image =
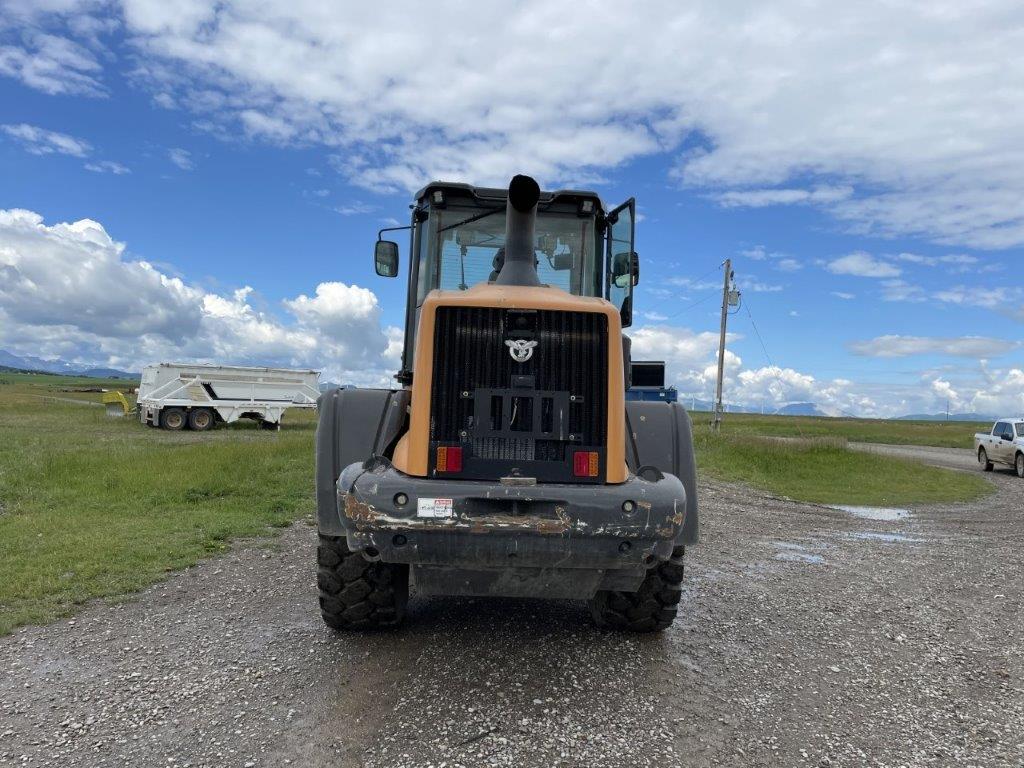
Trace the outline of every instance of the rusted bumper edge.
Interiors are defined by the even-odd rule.
[[[650,480],[632,476],[623,484],[596,486],[545,484],[522,486],[479,481],[441,481],[404,475],[385,460],[374,460],[366,464],[351,464],[342,471],[337,484],[338,500],[336,520],[319,520],[321,533],[346,537],[350,548],[387,562],[444,567],[486,568],[631,569],[641,574],[650,566],[669,557],[681,534],[686,510],[686,493],[681,480],[669,474]]]

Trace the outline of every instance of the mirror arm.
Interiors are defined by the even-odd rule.
[[[398,226],[394,227],[383,228],[378,231],[378,241],[381,241],[383,233],[393,231],[407,230],[412,229],[412,225],[406,225],[402,226]]]

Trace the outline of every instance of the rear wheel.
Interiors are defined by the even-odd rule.
[[[978,454],[978,460],[984,472],[989,472],[993,470],[993,463],[988,458],[986,450],[984,448],[980,448]]]
[[[331,537],[320,535],[317,555],[319,598],[322,618],[327,625],[335,629],[344,630],[374,629],[396,626],[403,620],[408,599],[409,569],[407,565],[368,561],[360,552],[352,552],[348,547],[344,537]]]
[[[190,411],[188,420],[190,428],[197,431],[203,431],[211,429],[215,423],[215,419],[211,410],[206,408],[196,408]]]
[[[660,631],[670,626],[676,617],[681,594],[681,585],[684,573],[684,547],[675,547],[671,559],[649,570],[637,592],[601,591],[590,601],[591,616],[599,627],[640,632]]]
[[[1015,465],[1017,476],[1020,478],[1024,478],[1024,453],[1018,453],[1016,457]]]
[[[168,430],[177,431],[184,429],[187,422],[187,418],[184,410],[180,408],[166,408],[161,412],[160,421],[163,428]]]

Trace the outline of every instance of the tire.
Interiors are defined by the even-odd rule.
[[[184,429],[187,425],[188,419],[184,410],[180,408],[166,408],[161,411],[160,418],[160,426],[165,429],[173,431],[179,431]]]
[[[280,428],[280,422],[272,422],[267,420],[261,419],[258,423],[260,429],[265,430],[269,430],[278,431]]]
[[[988,472],[993,471],[993,463],[988,460],[987,453],[984,448],[980,448],[978,454],[978,459],[979,463],[982,467],[983,471]]]
[[[672,624],[677,614],[684,572],[684,557],[685,547],[675,547],[671,559],[649,570],[637,592],[599,591],[589,604],[592,617],[598,627],[639,632],[652,632],[664,630]]]
[[[189,426],[192,430],[199,431],[205,431],[213,428],[216,422],[212,410],[205,408],[195,408],[190,411],[188,417]]]
[[[1016,473],[1019,478],[1024,478],[1024,453],[1018,453],[1016,456],[1015,465]]]
[[[386,628],[398,626],[404,618],[408,600],[409,570],[407,565],[367,561],[361,553],[349,550],[344,537],[331,537],[320,535],[317,555],[319,600],[323,621],[330,627],[337,630],[360,630]]]

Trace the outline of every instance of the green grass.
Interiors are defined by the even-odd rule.
[[[699,471],[720,480],[745,483],[777,496],[816,503],[879,506],[899,506],[975,500],[992,492],[992,486],[979,475],[928,466],[919,462],[848,450],[844,438],[816,438],[783,442],[771,438],[742,436],[726,433],[715,435],[706,426],[696,425],[695,444]]]
[[[868,442],[888,444],[972,448],[974,433],[991,429],[992,423],[959,422],[905,421],[896,420],[759,415],[755,414],[725,414],[722,431],[726,435],[758,435],[788,437],[840,437],[852,442]],[[694,423],[705,423],[711,420],[711,413],[694,412],[692,416]]]
[[[24,623],[41,623],[72,612],[75,606],[91,598],[116,596],[144,587],[173,570],[183,568],[225,548],[231,539],[268,533],[313,510],[313,438],[316,415],[308,411],[290,411],[280,432],[259,430],[249,421],[203,433],[172,433],[145,427],[133,419],[109,419],[103,409],[45,400],[41,396],[72,397],[57,390],[78,386],[95,386],[98,380],[0,373],[0,635]],[[116,380],[99,384],[126,387],[132,384]],[[99,401],[98,392],[74,396]]]

